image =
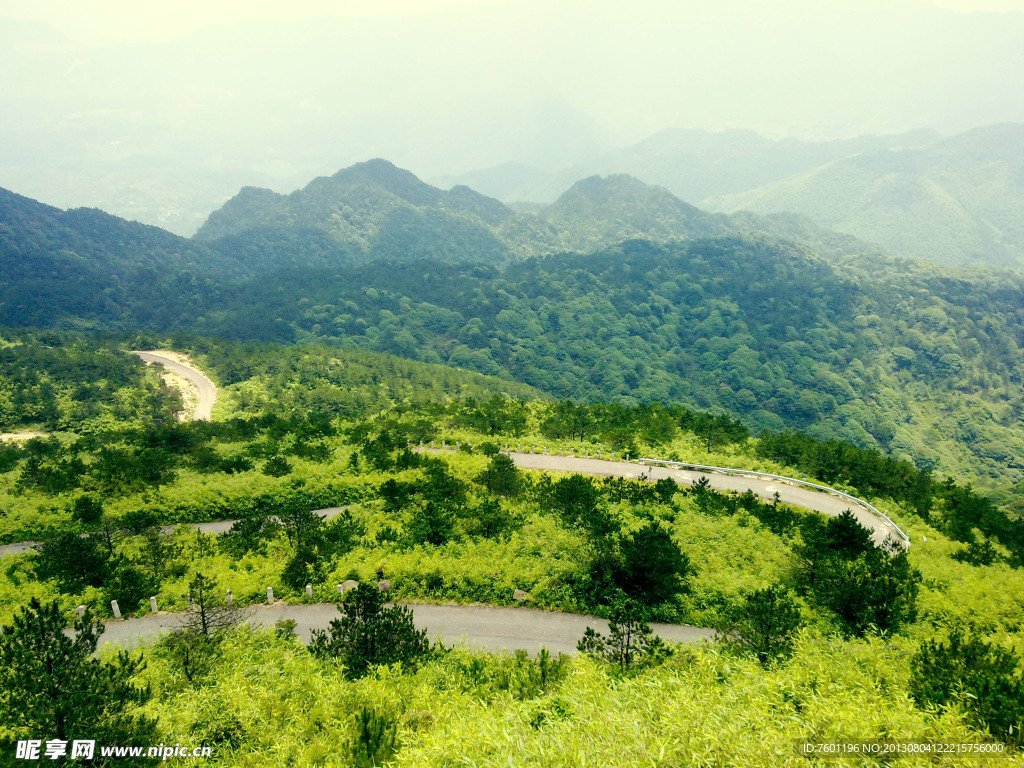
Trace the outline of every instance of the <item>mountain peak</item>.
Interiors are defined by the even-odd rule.
[[[721,227],[708,215],[679,199],[665,188],[647,184],[627,174],[615,174],[604,177],[595,175],[578,181],[540,214],[547,222],[569,234],[564,238],[567,246],[576,250],[592,250],[606,243],[641,237],[664,241],[681,238],[702,237],[719,233]]]
[[[327,180],[317,180],[309,185],[311,187],[318,183],[342,184],[346,186],[367,185],[380,188],[415,205],[432,205],[437,203],[444,194],[440,190],[424,182],[411,172],[397,166],[385,159],[377,158],[355,164],[339,171]]]
[[[286,198],[269,189],[251,186],[246,186],[241,188],[237,194],[225,202],[223,206],[211,214],[193,237],[197,240],[208,240],[227,234],[235,220],[265,217],[269,210],[276,209]]]
[[[590,198],[596,201],[605,201],[616,195],[641,193],[646,194],[663,193],[670,197],[675,197],[663,188],[647,184],[628,174],[612,174],[607,176],[594,175],[580,180],[574,184],[561,197],[574,196],[581,196]]]
[[[606,176],[593,175],[575,183],[552,204],[551,209],[557,210],[566,206],[576,207],[581,204],[604,207],[610,205],[637,205],[667,207],[691,214],[698,210],[681,200],[664,187],[648,184],[628,174],[613,174]]]

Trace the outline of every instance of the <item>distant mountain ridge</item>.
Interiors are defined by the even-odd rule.
[[[167,295],[193,296],[204,283],[226,295],[238,281],[284,269],[324,269],[383,260],[402,263],[426,259],[487,264],[499,267],[533,257],[565,252],[588,253],[636,238],[662,243],[716,236],[764,237],[791,241],[828,258],[872,251],[872,247],[846,235],[838,235],[792,215],[710,214],[681,201],[667,190],[624,175],[584,178],[551,204],[520,211],[462,185],[443,191],[384,160],[371,160],[315,180],[289,195],[247,186],[212,215],[192,240],[92,209],[63,210],[0,189],[0,324],[50,326],[65,322],[77,327],[107,323],[130,305],[138,322],[152,323],[175,316]]]
[[[607,177],[594,176],[578,181],[552,204],[521,211],[460,184],[444,192],[385,160],[375,159],[346,168],[332,176],[318,178],[288,196],[257,188],[245,188],[207,219],[193,240],[245,260],[259,270],[288,265],[319,267],[381,259],[404,261],[427,258],[499,265],[556,252],[587,252],[637,237],[658,242],[732,234],[757,234],[811,241],[828,252],[861,252],[871,247],[841,238],[791,216],[771,219],[748,214],[735,217],[707,213],[682,201],[666,189],[620,174]]]
[[[977,128],[949,138],[924,130],[891,136],[866,136],[837,141],[772,140],[749,131],[667,130],[635,145],[609,152],[595,162],[554,172],[514,163],[438,179],[438,183],[472,183],[477,189],[509,201],[551,202],[577,180],[597,174],[628,174],[648,184],[658,185],[704,210],[731,213],[750,211],[761,215],[796,214],[830,230],[846,233],[896,254],[952,264],[983,264],[1003,268],[1024,269],[1024,124],[1011,123]]]
[[[925,146],[941,138],[935,131],[920,130],[892,136],[865,136],[834,141],[774,140],[752,131],[735,129],[716,132],[692,129],[669,129],[657,133],[633,145],[610,151],[596,161],[553,172],[519,163],[507,163],[494,167],[436,179],[438,185],[466,183],[481,191],[507,201],[552,202],[577,180],[594,175],[629,174],[647,183],[664,187],[682,199],[697,205],[710,197],[742,192],[808,171],[830,162],[856,154],[882,149]]]
[[[1024,124],[1006,124],[978,129],[920,147],[864,152],[826,164],[807,173],[744,192],[705,201],[713,209],[728,212],[744,209],[763,214],[790,211],[804,215],[821,225],[878,243],[891,252],[952,264],[982,263],[998,267],[1024,269]]]

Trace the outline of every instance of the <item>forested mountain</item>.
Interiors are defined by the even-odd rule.
[[[952,264],[977,263],[1024,269],[1024,125],[1008,124],[981,128],[922,147],[868,151],[852,155],[804,173],[742,193],[705,201],[705,205],[721,211],[750,210],[761,213],[789,211],[801,214],[824,226],[877,243],[892,252]]]
[[[263,189],[246,188],[211,215],[194,239],[261,270],[290,265],[320,267],[382,259],[408,261],[422,258],[502,264],[561,251],[588,252],[632,238],[644,238],[659,242],[723,234],[760,233],[812,242],[830,255],[862,252],[873,248],[791,216],[767,218],[748,213],[732,216],[705,213],[675,197],[670,191],[624,175],[580,179],[550,205],[514,209],[461,185],[444,192],[384,160],[374,160],[349,167],[328,178],[320,178],[288,196]]]
[[[516,254],[516,246],[502,233],[515,214],[501,203],[462,186],[446,192],[419,181],[414,175],[383,160],[373,160],[344,169],[331,177],[322,177],[290,195],[278,195],[268,190],[247,188],[211,216],[194,238],[226,252],[241,254],[263,267],[280,265],[284,260],[302,266],[320,266],[378,258],[408,259],[412,258],[467,259],[489,263],[504,263]],[[530,231],[522,255],[532,255],[555,243],[541,231]],[[513,231],[523,227],[520,223],[507,227]]]
[[[911,262],[865,258],[838,265],[774,241],[740,238],[715,238],[663,246],[637,241],[589,255],[566,255],[523,261],[500,272],[492,267],[420,262],[303,273],[289,272],[239,288],[230,303],[209,311],[191,325],[205,334],[249,338],[264,318],[275,318],[273,339],[291,341],[322,339],[513,378],[559,396],[591,400],[683,402],[702,407],[721,407],[740,415],[755,428],[799,427],[823,438],[838,437],[920,461],[939,462],[946,471],[961,469],[992,482],[1024,479],[1020,372],[1024,367],[1024,279],[1011,275],[944,271]]]
[[[88,209],[61,210],[0,189],[0,323],[11,325],[91,324],[130,323],[124,309],[136,305],[147,315],[166,315],[162,304],[181,301],[198,290],[228,289],[235,281],[282,268],[322,268],[380,260],[406,261],[424,258],[500,265],[561,251],[588,252],[636,237],[662,242],[723,234],[760,234],[807,243],[816,252],[833,257],[868,251],[872,247],[790,215],[706,214],[662,189],[626,176],[582,179],[551,205],[528,211],[514,209],[463,186],[444,192],[381,159],[350,167],[287,196],[247,187],[212,215],[194,239],[187,240],[160,229]]]
[[[806,217],[820,226],[852,235],[896,253],[951,264],[984,264],[1020,270],[1024,263],[1024,124],[1004,124],[979,128],[946,139],[928,130],[893,136],[866,136],[838,141],[812,142],[789,139],[775,141],[748,131],[709,132],[692,130],[667,130],[633,146],[607,153],[601,160],[553,173],[512,163],[443,179],[444,183],[470,183],[477,189],[507,201],[550,202],[579,179],[596,174],[628,174],[650,184],[661,185],[680,198],[708,210],[726,212],[751,211],[762,214],[791,213]]]
[[[651,186],[625,174],[608,177],[593,176],[577,182],[553,203],[538,211],[538,216],[559,233],[559,244],[564,250],[589,251],[632,238],[641,237],[660,242],[687,237],[701,237],[728,233],[734,231],[725,218],[711,216],[684,202],[662,187]]]
[[[1024,282],[1011,274],[951,271],[876,255],[858,258],[864,245],[789,216],[704,214],[663,190],[623,176],[582,180],[551,205],[520,213],[464,188],[443,192],[381,160],[348,169],[289,198],[250,189],[215,215],[195,243],[100,214],[58,211],[9,194],[5,210],[5,279],[0,292],[0,321],[6,324],[200,332],[209,336],[289,342],[319,340],[512,378],[560,397],[628,402],[656,401],[725,408],[758,429],[797,426],[823,438],[838,437],[983,478],[988,483],[1024,480],[1021,383]],[[542,247],[595,252],[524,258],[525,251]],[[92,216],[109,225],[104,231],[62,225]],[[648,233],[663,244],[639,240],[609,247],[605,243]],[[265,242],[253,228],[265,221],[277,227]],[[336,240],[328,225],[341,219],[344,238]],[[364,218],[338,204],[360,202]],[[274,238],[291,238],[292,251],[273,245]],[[390,226],[403,217],[412,223],[408,229]],[[370,260],[377,253],[392,253],[391,260]]]
[[[133,291],[190,272],[222,276],[240,276],[249,273],[243,262],[153,226],[127,221],[94,209],[60,210],[0,188],[0,320],[3,324],[50,326],[63,320],[77,324],[104,323],[120,317]]]

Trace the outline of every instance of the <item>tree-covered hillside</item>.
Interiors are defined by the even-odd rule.
[[[508,261],[514,253],[499,231],[515,214],[499,202],[461,186],[447,193],[422,182],[411,173],[382,160],[373,160],[344,169],[333,176],[315,179],[308,186],[287,196],[248,187],[210,216],[194,239],[224,251],[245,254],[247,258],[266,267],[282,264],[283,259],[301,266],[319,266],[377,258],[405,259],[426,257],[499,263]],[[544,246],[543,232],[530,232],[540,243],[527,243],[527,247]]]
[[[669,764],[804,765],[806,743],[955,744],[1018,760],[1021,746],[1024,523],[1006,520],[970,489],[877,454],[788,433],[756,441],[734,420],[678,407],[592,405],[505,398],[509,383],[361,351],[229,343],[194,339],[130,339],[186,349],[223,385],[213,421],[117,425],[99,434],[68,433],[0,450],[0,537],[43,539],[34,551],[4,555],[0,584],[0,755],[36,736],[56,739],[95,720],[97,745],[166,743],[210,748],[209,765],[294,766],[450,765],[454,756],[467,765],[535,764],[539,766]],[[543,452],[630,450],[816,477],[868,495],[910,533],[910,550],[876,545],[851,514],[827,517],[753,495],[715,492],[705,484],[525,471],[497,449],[510,441]],[[551,610],[597,613],[612,621],[607,633],[580,628],[576,655],[483,652],[427,637],[410,619],[427,608],[477,617],[489,606],[505,606],[503,633],[510,651],[533,640],[519,633],[516,618],[529,616],[541,637],[552,613],[511,608],[518,599]],[[647,622],[656,620],[719,628],[720,636],[682,645],[652,638]],[[97,619],[109,622],[106,637],[143,636],[130,656],[97,649]],[[223,535],[164,524],[239,517]],[[324,616],[334,621],[281,619],[273,629],[247,629],[248,616]],[[899,760],[908,766],[934,763],[918,751]],[[975,756],[954,755],[943,763],[975,766]],[[61,631],[77,617],[77,643]],[[34,360],[11,362],[17,376]],[[111,600],[131,622],[116,621]],[[337,585],[359,583],[339,598]],[[150,618],[152,596],[162,613]],[[162,638],[145,636],[158,623]]]
[[[812,243],[826,256],[857,253],[873,249],[848,236],[840,236],[793,216],[767,218],[749,213],[733,216],[706,213],[680,200],[665,188],[645,184],[629,176],[589,177],[576,183],[550,205],[514,209],[461,185],[444,192],[419,180],[416,176],[383,160],[373,160],[344,169],[330,178],[320,178],[290,195],[279,195],[268,190],[246,188],[215,212],[193,238],[233,258],[243,257],[252,267],[262,271],[285,266],[320,267],[382,259],[405,262],[422,258],[502,264],[561,251],[587,252],[637,237],[658,242],[726,234],[764,234]]]
[[[348,169],[287,198],[249,190],[211,219],[210,247],[184,268],[137,242],[96,235],[105,250],[91,257],[65,251],[69,236],[35,237],[59,212],[19,199],[4,214],[22,223],[4,230],[12,243],[3,261],[13,276],[0,285],[0,319],[6,323],[158,332],[187,331],[241,340],[328,342],[505,376],[561,397],[639,402],[653,400],[727,409],[758,429],[795,425],[822,437],[840,437],[953,471],[967,471],[986,484],[1022,481],[1020,412],[1021,280],[1010,274],[950,271],[863,253],[862,244],[789,217],[709,216],[660,190],[623,177],[585,179],[552,205],[518,213],[466,189],[442,192],[381,160]],[[519,246],[580,248],[647,231],[668,244],[635,241],[589,254],[523,258]],[[289,242],[263,241],[255,255],[246,250],[263,219]],[[437,227],[380,229],[388,210]],[[500,243],[506,265],[478,263],[499,256],[465,234],[469,227],[489,243]],[[105,273],[105,253],[127,260],[137,246],[136,267]],[[25,252],[71,262],[26,269]],[[330,225],[363,239],[342,253]],[[366,262],[383,242],[391,260]],[[349,219],[335,215],[345,199],[354,205]],[[224,250],[207,263],[198,257],[215,246]],[[242,260],[248,266],[230,272],[220,267]]]
[[[0,328],[0,433],[31,430],[97,432],[126,424],[141,425],[154,419],[173,420],[182,409],[181,394],[167,386],[137,357],[130,354],[118,342],[53,331],[35,332]]]
[[[200,280],[222,280],[252,274],[244,261],[152,226],[127,221],[94,209],[60,210],[0,188],[0,324],[45,327],[66,325],[90,328],[115,326],[123,319],[125,307],[136,301],[151,301],[163,291],[173,293],[177,284],[200,274]]]
[[[722,211],[751,210],[760,213],[792,212],[804,215],[821,225],[879,244],[892,253],[952,264],[978,264],[1019,269],[1024,265],[1024,125],[1008,124],[981,128],[920,147],[865,151],[755,189],[704,202],[711,208]]]
[[[275,317],[289,341],[325,340],[514,378],[558,396],[627,402],[660,401],[724,408],[745,418],[755,428],[801,427],[821,437],[840,437],[865,446],[880,447],[919,462],[938,462],[945,471],[966,470],[990,483],[1021,479],[1020,382],[1024,286],[1018,278],[997,274],[949,273],[900,261],[862,260],[839,266],[771,241],[726,238],[663,246],[638,241],[588,256],[565,255],[521,262],[504,270],[423,262],[307,274],[290,273],[247,286],[229,305],[207,313],[197,326],[204,334],[242,337],[264,317]]]

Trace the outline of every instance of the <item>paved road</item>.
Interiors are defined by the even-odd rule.
[[[878,546],[889,536],[898,540],[900,536],[895,527],[888,521],[875,515],[871,511],[836,496],[780,481],[678,469],[586,458],[510,452],[510,456],[518,467],[525,469],[568,472],[599,476],[615,476],[629,478],[645,477],[651,480],[669,478],[681,484],[691,485],[701,478],[706,478],[713,490],[743,492],[749,489],[764,500],[771,501],[777,492],[783,502],[835,517],[850,509],[860,523],[872,531],[872,538]],[[224,520],[205,523],[187,524],[201,531],[217,534],[225,532],[236,521]],[[40,542],[31,541],[0,546],[0,557],[29,551]],[[344,508],[333,508],[315,511],[327,520],[333,517]],[[170,530],[173,526],[166,526],[163,530]]]
[[[880,545],[888,535],[898,540],[900,535],[892,524],[868,510],[847,500],[808,488],[772,480],[686,470],[585,458],[510,452],[510,456],[519,468],[569,472],[592,475],[638,478],[642,475],[652,480],[668,478],[685,485],[691,485],[701,478],[706,478],[713,490],[743,492],[749,489],[763,499],[771,501],[777,491],[783,502],[836,517],[849,509],[861,524],[873,531],[873,540]]]
[[[164,366],[167,370],[185,377],[196,387],[198,397],[191,420],[211,420],[212,410],[217,394],[217,389],[213,382],[200,371],[193,367],[174,360],[156,351],[134,351],[135,354],[148,363],[156,363]]]
[[[493,651],[523,649],[535,654],[543,646],[553,653],[572,653],[588,625],[605,634],[608,630],[607,621],[596,617],[544,611],[531,608],[413,604],[414,621],[418,628],[425,629],[432,640],[441,639],[448,645],[463,642],[468,646]],[[297,635],[307,643],[313,628],[325,629],[330,621],[340,616],[335,604],[289,605],[279,602],[272,606],[262,605],[252,607],[250,621],[255,626],[272,627],[280,619],[295,619]],[[130,647],[181,626],[183,614],[157,614],[107,623],[101,641]],[[714,639],[716,630],[697,627],[652,623],[651,627],[660,637],[677,642],[694,642]]]
[[[203,532],[217,535],[227,532],[237,520],[230,519],[199,523],[182,523],[181,525]],[[41,542],[29,541],[0,546],[0,558],[9,555],[24,553],[41,544]],[[331,520],[348,507],[335,507],[313,511],[325,520]],[[168,533],[172,532],[176,526],[172,525],[161,526],[161,531]]]

